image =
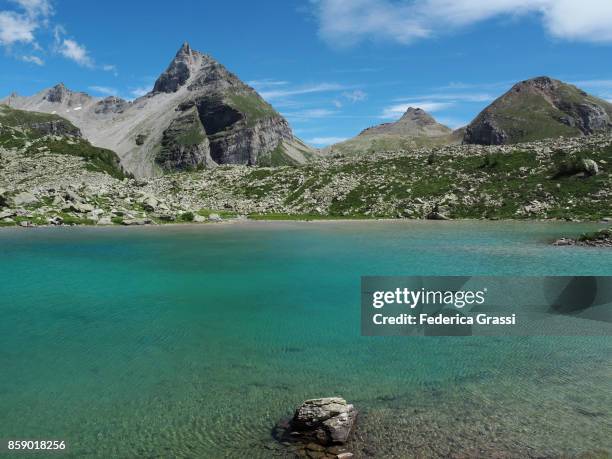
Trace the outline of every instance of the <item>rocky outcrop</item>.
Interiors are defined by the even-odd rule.
[[[34,130],[40,135],[72,136],[73,137],[82,137],[81,131],[71,123],[58,117],[58,119],[48,120],[50,121],[34,122],[29,124],[27,128]]]
[[[467,144],[496,145],[515,143],[565,136],[569,137],[612,132],[612,104],[590,95],[576,87],[548,77],[539,77],[518,83],[507,92],[482,111],[466,129],[463,141]]]
[[[129,107],[130,103],[118,97],[114,96],[110,96],[98,102],[97,103],[94,109],[94,113],[98,114],[121,113],[128,107]]]
[[[63,83],[61,83],[49,89],[45,97],[47,101],[54,103],[58,103],[62,102],[69,92]]]
[[[343,444],[347,442],[352,431],[357,417],[357,411],[352,404],[348,404],[345,399],[338,397],[323,398],[307,400],[296,410],[292,419],[286,424],[281,436],[286,439],[307,443],[314,442],[323,446],[329,446]]]
[[[179,87],[185,84],[191,75],[191,70],[194,66],[194,56],[188,43],[184,43],[167,69],[157,80],[154,85],[153,92],[173,93],[177,91]]]
[[[612,248],[612,228],[607,228],[594,233],[586,233],[575,239],[569,238],[562,238],[554,242],[553,245],[558,246],[579,246]]]
[[[156,157],[156,162],[163,168],[167,170],[193,170],[213,165],[215,164],[210,155],[210,145],[205,131],[199,119],[197,109],[193,106],[182,113],[174,119],[168,128],[164,131],[160,151]]]

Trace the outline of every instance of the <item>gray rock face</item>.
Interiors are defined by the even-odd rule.
[[[93,111],[97,114],[122,113],[130,104],[126,101],[118,97],[110,96],[98,102],[97,103]]]
[[[174,119],[168,128],[164,131],[161,145],[161,149],[155,159],[158,164],[167,170],[194,170],[203,167],[212,166],[215,164],[210,155],[209,141],[202,125],[198,117],[198,113],[195,106],[189,109]]]
[[[60,83],[49,90],[46,98],[49,102],[53,102],[57,103],[61,102],[68,93],[67,89],[63,83]]]
[[[497,125],[494,119],[484,117],[479,123],[474,123],[466,128],[466,132],[464,138],[466,143],[471,143],[483,145],[502,145],[506,143],[508,139],[508,135]]]
[[[351,433],[357,417],[357,411],[352,404],[348,404],[343,398],[337,397],[326,398],[307,400],[297,409],[291,422],[292,435],[297,438],[308,439],[325,446],[337,444],[343,444],[347,442]]]
[[[537,140],[564,136],[570,137],[612,132],[612,104],[590,95],[576,87],[548,77],[540,77],[518,83],[481,112],[467,128],[463,139],[465,144],[497,145]]]
[[[71,123],[66,120],[60,119],[56,120],[52,120],[45,122],[32,123],[28,127],[31,129],[36,131],[42,135],[70,136],[75,137],[82,137],[81,131]]]
[[[175,92],[190,78],[190,68],[193,64],[193,55],[190,47],[188,43],[184,43],[177,53],[174,59],[166,70],[158,79],[155,83],[153,90],[153,92],[159,92],[170,93]]]

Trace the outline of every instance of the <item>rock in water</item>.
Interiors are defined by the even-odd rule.
[[[328,446],[347,443],[358,414],[353,405],[347,403],[342,397],[330,397],[305,401],[296,411],[290,423],[291,436],[303,442],[311,441],[324,446]]]

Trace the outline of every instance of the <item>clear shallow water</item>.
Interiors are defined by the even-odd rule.
[[[357,456],[398,457],[557,456],[612,449],[612,341],[608,338],[367,338],[359,336],[359,284],[361,275],[484,275],[488,274],[551,275],[612,275],[612,250],[552,247],[546,243],[558,237],[596,229],[597,225],[491,222],[381,222],[261,223],[153,228],[69,228],[0,231],[0,437],[67,439],[73,457],[267,457],[287,454],[270,439],[270,428],[304,399],[339,394],[356,404],[362,413],[352,448]]]

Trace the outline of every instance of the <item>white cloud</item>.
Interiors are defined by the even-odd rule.
[[[307,109],[295,112],[289,113],[284,113],[284,117],[303,120],[323,118],[329,117],[337,113],[336,111],[325,109],[320,109]]]
[[[258,90],[275,87],[288,85],[289,83],[285,81],[270,79],[264,79],[260,80],[252,80],[247,82],[247,84]]]
[[[345,141],[348,139],[344,137],[316,137],[308,140],[306,141],[310,144],[319,147],[329,146],[330,145]]]
[[[130,95],[136,98],[142,97],[148,93],[152,90],[152,86],[147,86],[149,87],[139,87],[135,88],[130,91]]]
[[[101,67],[103,71],[109,72],[113,73],[114,76],[118,76],[118,70],[116,66],[114,65],[108,64],[106,64]]]
[[[115,88],[104,86],[99,86],[95,85],[93,86],[89,86],[89,89],[97,93],[107,96],[115,96],[119,93],[118,92]]]
[[[343,92],[343,97],[350,101],[354,103],[355,102],[363,101],[367,99],[367,94],[363,91],[358,89],[353,91],[347,92]]]
[[[34,33],[39,27],[45,23],[47,17],[52,14],[52,9],[50,3],[46,0],[13,0],[11,1],[23,11],[0,11],[0,45],[9,46],[15,43],[23,43],[32,44],[35,48],[38,46],[35,41]]]
[[[612,80],[608,79],[594,79],[592,80],[587,80],[575,81],[571,83],[574,85],[580,87],[590,88],[607,89],[612,89]]]
[[[612,1],[606,0],[494,0],[311,0],[319,23],[319,35],[333,47],[347,47],[368,39],[395,41],[402,44],[409,44],[415,41],[441,35],[483,21],[503,16],[516,17],[530,14],[539,17],[550,36],[562,39],[591,42],[612,42]]]
[[[333,83],[321,83],[317,84],[309,85],[299,87],[284,89],[261,91],[260,94],[264,99],[270,100],[293,96],[316,93],[339,91],[347,88],[345,86]]]
[[[85,46],[78,43],[74,40],[65,38],[61,40],[61,43],[58,47],[58,52],[62,55],[68,59],[72,60],[79,65],[84,67],[93,68],[94,64],[93,60],[90,56]]]
[[[383,113],[378,117],[384,119],[399,119],[406,111],[409,107],[420,108],[427,112],[434,112],[446,109],[454,105],[452,102],[423,101],[414,101],[407,103],[394,105],[384,108]]]
[[[417,96],[403,97],[395,99],[398,102],[414,100],[426,100],[447,101],[456,102],[460,101],[467,102],[486,102],[494,100],[497,97],[490,94],[484,93],[435,93],[433,94],[421,95]]]
[[[39,66],[43,66],[44,62],[40,57],[32,55],[23,55],[25,56],[20,56],[20,59],[25,62],[32,63]]]
[[[34,32],[38,27],[37,23],[28,17],[9,11],[0,11],[0,44],[4,46],[9,46],[15,43],[30,43],[34,42]]]
[[[12,0],[12,2],[20,6],[25,11],[28,16],[33,17],[46,17],[51,15],[53,11],[51,4],[48,0]]]
[[[463,120],[459,120],[455,118],[442,117],[438,117],[437,116],[436,121],[452,129],[457,129],[468,125],[470,121]]]

